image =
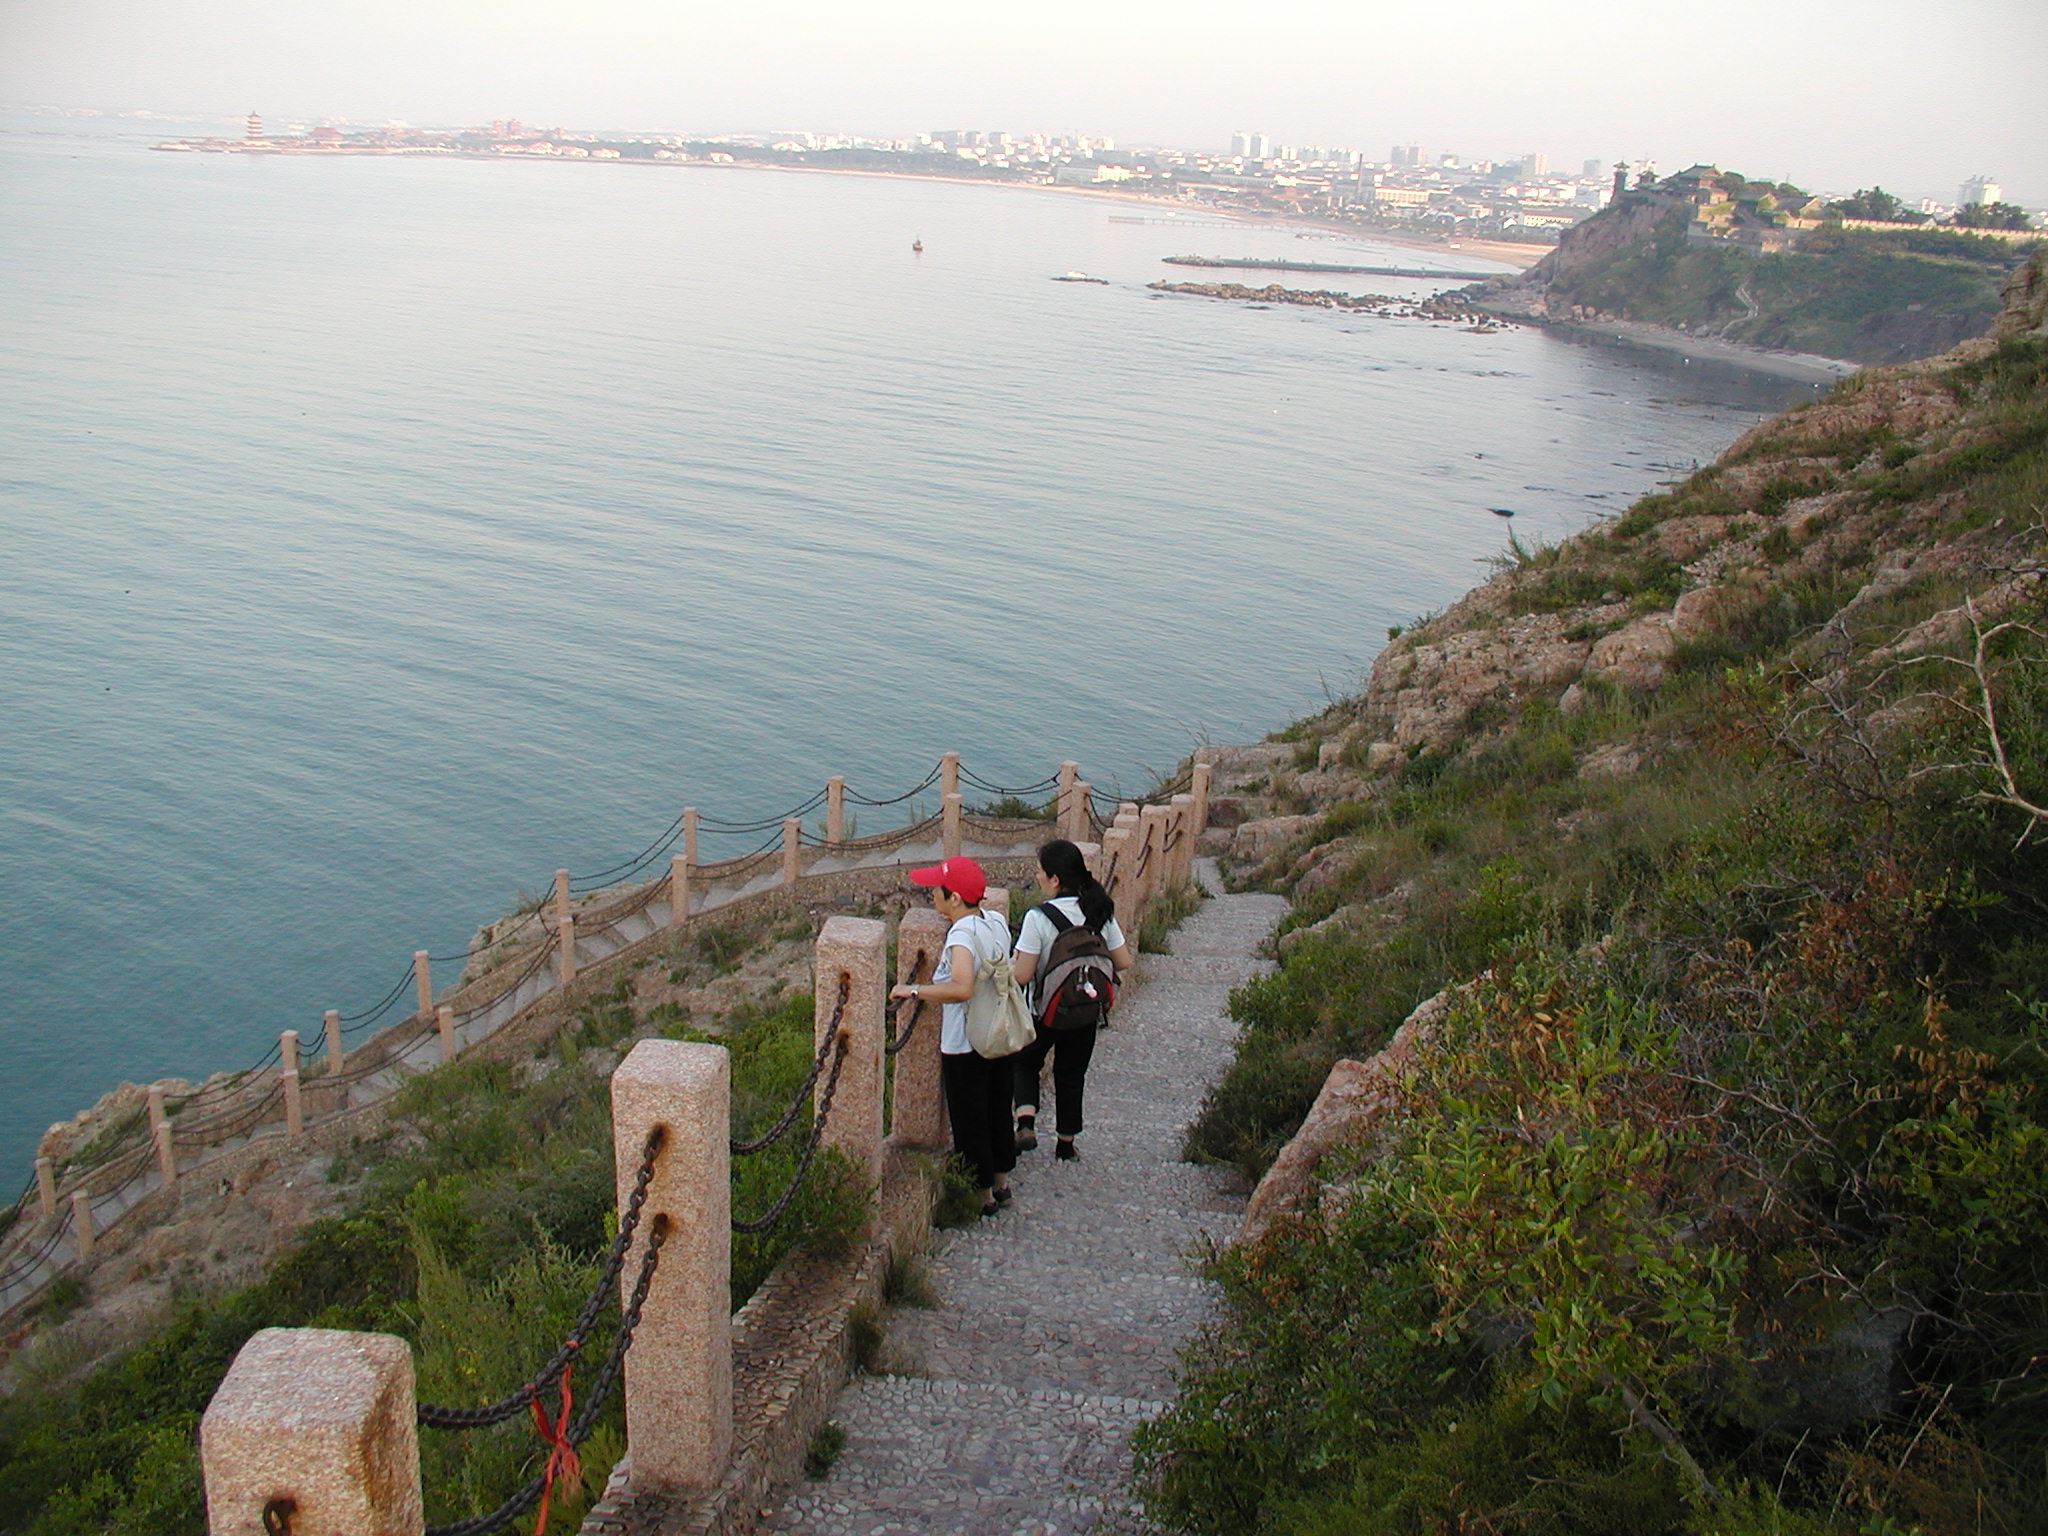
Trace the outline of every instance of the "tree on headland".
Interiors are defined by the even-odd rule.
[[[1830,210],[1846,219],[1899,223],[1923,223],[1928,216],[1908,207],[1897,197],[1878,186],[1860,189],[1851,197],[1835,200],[1828,205]]]
[[[2021,206],[2006,202],[1965,205],[1957,209],[1953,222],[1959,228],[2028,230],[2034,226],[2029,216]]]

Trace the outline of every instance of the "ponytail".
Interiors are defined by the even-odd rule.
[[[1115,913],[1113,898],[1088,868],[1080,849],[1070,840],[1056,839],[1042,846],[1037,854],[1041,869],[1057,882],[1060,896],[1077,898],[1080,905],[1083,925],[1099,934]]]

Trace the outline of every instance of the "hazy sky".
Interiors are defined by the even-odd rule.
[[[894,137],[944,127],[1101,133],[1125,142],[1221,148],[1240,127],[1286,142],[1355,146],[1381,158],[1396,140],[1490,159],[1538,149],[1566,167],[1588,158],[1652,158],[1666,171],[1700,160],[1835,191],[1878,182],[1901,194],[1950,198],[1964,176],[1988,172],[2017,200],[2048,206],[2048,0],[1732,0],[1684,6],[1648,0],[1474,0],[1462,5],[1181,0],[1028,0],[993,6],[938,0],[360,0],[0,0],[0,101],[66,106],[434,123],[516,116],[528,122],[673,130],[829,129]]]

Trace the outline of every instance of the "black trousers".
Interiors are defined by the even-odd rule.
[[[942,1081],[956,1154],[973,1168],[978,1187],[988,1190],[997,1174],[1010,1172],[1016,1165],[1010,1096],[1013,1057],[990,1059],[971,1051],[960,1054],[942,1053]]]
[[[1057,1108],[1057,1135],[1070,1138],[1082,1131],[1086,1072],[1095,1046],[1098,1026],[1089,1025],[1066,1030],[1039,1029],[1032,1044],[1012,1057],[1012,1105],[1041,1105],[1040,1091],[1043,1065],[1049,1053],[1053,1060],[1053,1077]]]

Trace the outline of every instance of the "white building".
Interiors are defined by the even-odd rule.
[[[1959,207],[1982,206],[2003,201],[2003,187],[1983,174],[1966,180],[1959,190],[1957,202]]]

